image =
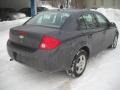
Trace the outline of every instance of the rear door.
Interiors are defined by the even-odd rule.
[[[96,54],[98,52],[102,49],[102,44],[104,35],[104,31],[103,31],[98,28],[98,24],[93,14],[94,13],[84,13],[84,15],[83,13],[81,17],[85,20],[84,21],[87,27],[87,29],[84,29],[84,27],[81,27],[82,26],[84,25],[80,25],[80,26],[81,29],[79,30],[84,30],[84,34],[88,37],[88,39],[87,43],[88,41],[91,46],[91,51],[92,49],[91,53],[94,54]]]

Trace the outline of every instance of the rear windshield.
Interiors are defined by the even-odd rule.
[[[30,20],[25,24],[30,25],[38,25],[50,27],[60,28],[70,16],[70,14],[69,13],[61,12],[54,12],[48,11],[46,12],[42,12]]]

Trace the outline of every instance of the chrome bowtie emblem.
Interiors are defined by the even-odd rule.
[[[24,36],[22,35],[19,36],[20,39],[24,39]]]
[[[20,42],[23,43],[24,42],[24,38],[26,38],[22,35],[20,35],[19,38],[20,38]]]

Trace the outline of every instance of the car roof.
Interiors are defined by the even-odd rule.
[[[88,9],[54,9],[56,10],[52,10],[50,11],[60,12],[58,11],[63,12],[69,13],[73,15],[76,15],[80,13],[87,12],[96,12],[97,14],[97,11],[95,11]]]
[[[61,9],[67,12],[79,12],[84,11],[88,11],[88,9]],[[90,11],[90,10],[89,9],[89,11]]]

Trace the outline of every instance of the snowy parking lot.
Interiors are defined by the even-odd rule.
[[[6,44],[7,41],[9,36],[9,29],[12,27],[20,25],[24,23],[28,18],[27,18],[19,20],[13,21],[0,22],[0,90],[120,90],[120,46],[120,42],[118,42],[118,44],[117,48],[113,50],[111,49],[110,49],[103,51],[96,56],[89,59],[88,63],[87,68],[83,75],[79,78],[74,79],[66,75],[65,72],[61,72],[51,73],[42,72],[38,71],[26,66],[20,64],[14,61],[10,62],[9,60],[10,58],[7,53]],[[101,8],[96,11],[98,11],[104,14],[110,21],[115,22],[120,32],[120,10],[112,9],[105,9]]]

